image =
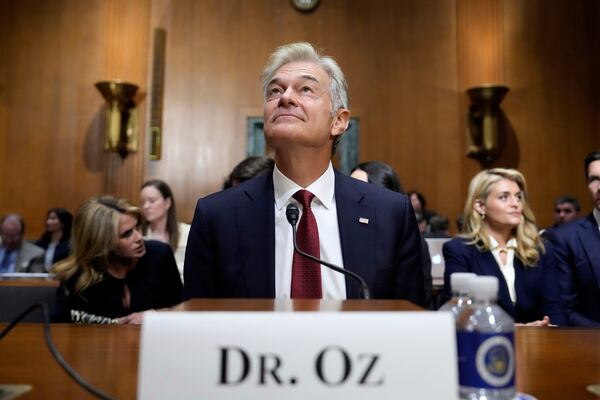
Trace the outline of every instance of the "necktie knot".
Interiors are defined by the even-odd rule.
[[[311,203],[315,196],[314,194],[306,190],[302,189],[293,194],[293,198],[295,199],[302,205],[303,209],[309,208],[311,207]]]

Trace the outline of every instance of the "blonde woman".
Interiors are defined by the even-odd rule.
[[[140,228],[143,217],[140,210],[124,200],[106,196],[90,199],[79,208],[75,215],[72,240],[73,252],[71,256],[56,265],[53,270],[61,282],[57,295],[54,320],[59,322],[110,323],[140,323],[142,316],[141,312],[145,310],[168,307],[182,301],[182,285],[171,248],[166,244],[155,241],[144,242]]]
[[[461,237],[455,238],[444,245],[443,252],[446,266],[445,273],[445,289],[447,296],[450,291],[449,283],[451,274],[457,272],[472,272],[478,275],[496,276],[500,283],[498,297],[498,303],[519,323],[527,323],[544,326],[549,324],[566,325],[566,319],[560,299],[560,293],[554,273],[553,257],[542,242],[535,223],[535,218],[527,202],[527,189],[525,179],[519,171],[512,169],[495,168],[481,172],[474,177],[470,184],[464,211],[465,220],[464,233]]]

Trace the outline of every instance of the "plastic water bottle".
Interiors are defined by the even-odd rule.
[[[498,289],[498,278],[489,276],[479,276],[471,279],[469,292],[472,299],[472,304],[464,309],[457,323],[457,342],[459,373],[460,397],[464,399],[475,400],[509,400],[514,398],[515,394],[514,320],[501,307],[496,304]]]
[[[440,307],[438,311],[449,311],[453,313],[456,322],[458,316],[464,307],[471,304],[471,298],[469,297],[470,281],[471,279],[476,277],[476,275],[472,273],[454,273],[450,275],[450,281],[452,293],[452,297],[450,300]]]

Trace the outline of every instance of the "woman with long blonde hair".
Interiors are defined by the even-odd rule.
[[[472,272],[478,275],[487,275],[496,276],[500,283],[498,297],[498,302],[517,322],[537,325],[566,324],[566,319],[560,298],[560,291],[555,278],[553,257],[542,241],[535,223],[535,217],[528,203],[527,185],[524,176],[515,169],[494,168],[477,173],[470,183],[464,210],[464,234],[444,244],[443,251],[445,262],[445,290],[447,297],[450,292],[450,275],[455,272]]]
[[[78,209],[75,215],[72,235],[73,251],[71,256],[55,265],[53,271],[61,282],[57,295],[54,320],[59,322],[118,323],[141,323],[141,312],[150,309],[169,307],[182,301],[182,285],[172,251],[169,245],[155,241],[145,242],[142,237],[140,227],[143,217],[139,208],[133,206],[125,200],[107,196],[89,199]]]

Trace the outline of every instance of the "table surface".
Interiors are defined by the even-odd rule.
[[[59,281],[53,278],[8,278],[0,276],[0,286],[25,287],[39,286],[44,287],[58,287]]]
[[[586,391],[587,384],[600,384],[600,330],[565,328],[545,328],[519,327],[516,331],[516,370],[518,390],[536,396],[539,400],[554,399],[599,399]],[[132,399],[136,397],[140,331],[140,326],[111,326],[53,324],[52,329],[53,340],[65,359],[88,381],[115,398],[122,399]],[[0,384],[31,384],[33,389],[18,399],[81,399],[93,398],[71,380],[53,359],[45,345],[42,324],[24,324],[17,327],[0,342]],[[201,300],[195,299],[176,307],[178,311],[392,311],[420,310],[409,302],[376,300],[367,302],[358,300],[338,301],[298,300]]]

